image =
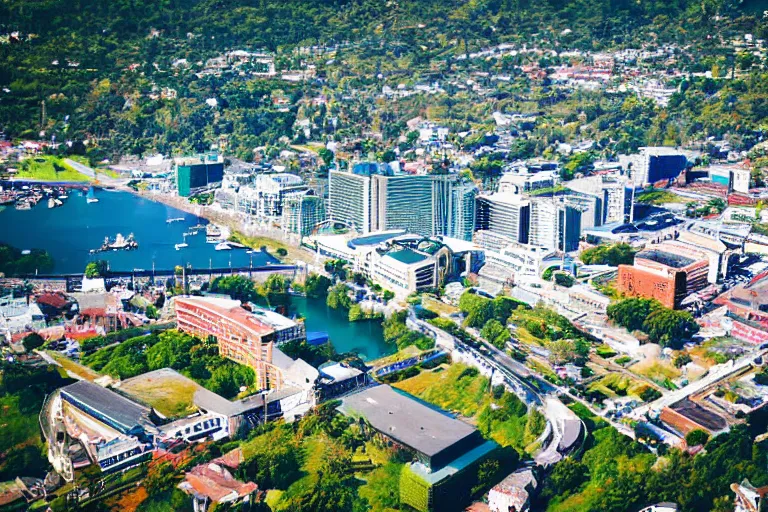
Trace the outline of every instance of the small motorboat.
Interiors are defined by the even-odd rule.
[[[224,250],[231,250],[231,246],[227,243],[225,242],[221,242],[215,246],[215,250],[219,251]]]

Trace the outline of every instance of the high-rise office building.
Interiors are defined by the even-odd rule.
[[[477,198],[476,221],[476,229],[490,231],[497,234],[503,235],[516,242],[527,244],[529,240],[529,226],[531,222],[531,202],[518,195],[503,192]]]
[[[350,172],[331,171],[329,179],[329,219],[349,225],[361,233],[398,229],[425,236],[441,235],[470,240],[474,229],[475,197],[478,189],[472,184],[463,181],[456,175],[414,175],[393,173],[389,167],[376,164],[356,164]]]
[[[367,233],[372,230],[373,202],[373,188],[372,183],[374,175],[391,174],[389,167],[385,165],[366,163],[358,163],[349,171],[331,171],[329,175],[329,219],[347,225],[361,233]]]
[[[581,219],[582,213],[579,208],[571,204],[564,198],[536,198],[531,201],[530,233],[529,242],[534,245],[561,250],[572,251],[577,250],[581,231]]]

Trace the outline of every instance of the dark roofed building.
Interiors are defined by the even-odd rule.
[[[152,428],[154,425],[150,418],[151,410],[99,385],[86,381],[80,381],[61,389],[61,398],[81,411],[123,434],[142,435],[148,427]]]
[[[418,401],[398,392],[389,386],[382,385],[345,397],[340,408],[344,414],[363,417],[369,426],[382,435],[403,446],[416,452],[418,458],[424,465],[433,470],[440,468],[483,442],[482,436],[475,428],[423,404]]]

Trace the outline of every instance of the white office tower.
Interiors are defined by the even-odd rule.
[[[623,223],[625,219],[627,190],[626,192],[626,179],[623,177],[611,176],[591,176],[583,178],[575,179],[570,181],[565,184],[571,190],[596,197],[601,207],[602,214],[600,217],[600,223],[595,225],[607,224],[619,222]]]
[[[581,231],[581,211],[567,202],[562,198],[533,198],[531,202],[531,210],[529,243],[532,245],[561,250],[572,251],[577,250]]]
[[[514,242],[526,244],[529,242],[529,229],[531,210],[531,204],[529,200],[524,199],[520,196],[505,192],[501,192],[490,195],[477,197],[477,205],[476,226],[477,230],[486,230],[507,237]]]
[[[474,200],[477,190],[474,185],[462,182],[457,175],[421,175],[395,174],[388,165],[376,164],[356,164],[350,172],[331,171],[329,178],[329,219],[348,225],[363,234],[380,231],[399,229],[424,236],[443,235],[469,240],[474,229]]]

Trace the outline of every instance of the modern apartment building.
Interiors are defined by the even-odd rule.
[[[293,195],[285,199],[283,205],[281,225],[284,232],[298,234],[302,236],[307,236],[321,223],[326,220],[326,208],[325,201],[320,197],[313,195]]]

